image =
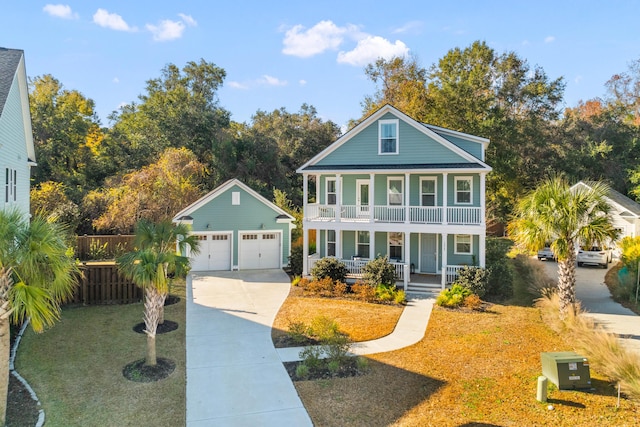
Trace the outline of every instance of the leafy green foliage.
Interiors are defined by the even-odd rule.
[[[513,295],[513,268],[510,260],[507,254],[513,244],[511,240],[500,238],[488,238],[486,241],[486,265],[488,274],[487,281],[487,291],[485,295],[486,299],[492,299],[501,300],[509,298]]]
[[[316,262],[310,273],[314,278],[318,279],[329,278],[334,281],[339,281],[344,282],[348,273],[348,269],[344,263],[336,258],[330,257],[325,257]]]
[[[466,297],[467,297],[473,294],[469,289],[458,284],[454,283],[450,288],[442,290],[436,299],[436,305],[451,308],[455,308],[459,307],[463,304]]]
[[[384,257],[379,257],[368,262],[362,269],[364,282],[372,286],[376,286],[380,284],[390,286],[395,285],[396,278],[395,271],[395,267],[389,262],[389,258],[386,256]]]
[[[471,291],[471,293],[481,297],[485,296],[487,285],[487,270],[479,267],[472,267],[466,266],[458,271],[458,276],[455,283],[458,284]]]
[[[404,304],[406,301],[406,295],[404,291],[399,289],[394,285],[380,284],[375,287],[375,295],[377,300],[381,302],[394,302],[398,304]]]

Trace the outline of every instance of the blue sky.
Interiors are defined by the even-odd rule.
[[[476,40],[484,40],[499,53],[514,51],[532,65],[540,65],[551,79],[562,76],[566,79],[565,106],[575,106],[578,101],[604,96],[604,84],[613,74],[626,71],[630,61],[640,58],[640,1],[473,1],[441,2],[396,0],[392,2],[357,1],[197,1],[133,0],[44,2],[29,0],[3,5],[1,9],[0,46],[25,50],[27,70],[29,77],[51,74],[62,82],[66,88],[78,90],[95,101],[102,124],[108,125],[107,115],[124,103],[135,101],[144,90],[145,81],[159,76],[161,68],[170,62],[182,67],[186,62],[204,59],[226,69],[227,77],[219,94],[220,104],[231,112],[233,121],[248,121],[258,109],[268,111],[283,107],[294,113],[304,102],[315,106],[322,118],[343,125],[350,119],[360,117],[363,97],[374,92],[376,87],[364,76],[364,66],[379,56],[414,54],[424,67],[429,67],[454,47],[466,47]]]

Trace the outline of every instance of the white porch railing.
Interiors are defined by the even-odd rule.
[[[371,260],[365,259],[343,259],[339,261],[344,263],[347,268],[349,275],[355,278],[361,278],[363,273],[361,269]],[[403,281],[405,284],[405,288],[409,280],[409,265],[404,263],[390,262],[394,267],[397,281]],[[308,272],[310,273],[317,262],[321,258],[316,254],[308,256]]]
[[[458,272],[466,266],[460,265],[447,265],[445,270],[446,272],[446,284],[452,284],[456,280],[458,276]]]
[[[370,206],[350,205],[340,205],[340,212],[337,212],[337,205],[307,204],[305,217],[306,221],[327,222],[336,221],[351,222],[404,223],[407,212],[406,206],[373,206],[373,219],[370,214]],[[446,218],[446,223],[460,225],[481,225],[483,218],[483,210],[478,207],[447,207],[445,216],[445,208],[438,207],[409,206],[409,222],[416,224],[444,224]]]
[[[447,207],[447,222],[450,224],[470,224],[477,225],[481,224],[482,220],[481,213],[481,209],[477,207]]]

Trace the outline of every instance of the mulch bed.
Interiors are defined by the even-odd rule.
[[[36,425],[39,415],[39,407],[36,401],[32,399],[31,395],[24,385],[11,374],[9,377],[9,383],[7,403],[6,422],[6,427],[32,427]]]
[[[162,324],[158,324],[156,334],[161,334],[170,332],[178,329],[179,323],[168,320],[165,320]],[[145,328],[145,324],[146,323],[142,322],[137,324],[133,327],[133,330],[138,333],[144,333]]]
[[[169,359],[161,358],[157,358],[157,364],[154,366],[145,365],[145,360],[141,359],[126,365],[123,370],[123,376],[131,381],[147,383],[161,380],[168,377],[175,369],[175,362]]]
[[[310,370],[308,377],[303,379],[297,377],[296,372],[297,367],[303,363],[302,361],[292,362],[283,362],[283,364],[292,381],[304,381],[337,378],[344,378],[360,376],[364,374],[365,372],[359,370],[357,366],[356,357],[350,357],[343,362],[340,368],[337,372],[333,373],[326,368],[314,369]]]

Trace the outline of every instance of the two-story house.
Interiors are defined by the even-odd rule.
[[[466,265],[485,266],[485,177],[493,169],[484,162],[488,139],[418,122],[390,105],[385,105],[360,123],[298,169],[303,176],[304,228],[304,253],[303,274],[307,275],[316,261],[323,257],[336,257],[344,261],[352,274],[357,275],[369,259],[387,255],[396,267],[397,276],[410,291],[430,287],[417,282],[436,284],[439,289],[454,280],[459,269]],[[315,231],[316,241],[315,250],[309,250],[309,230]]]
[[[29,107],[28,90],[23,50],[0,48],[0,195],[0,209],[12,206],[16,206],[28,216],[30,207],[30,168],[35,165],[35,154]]]

